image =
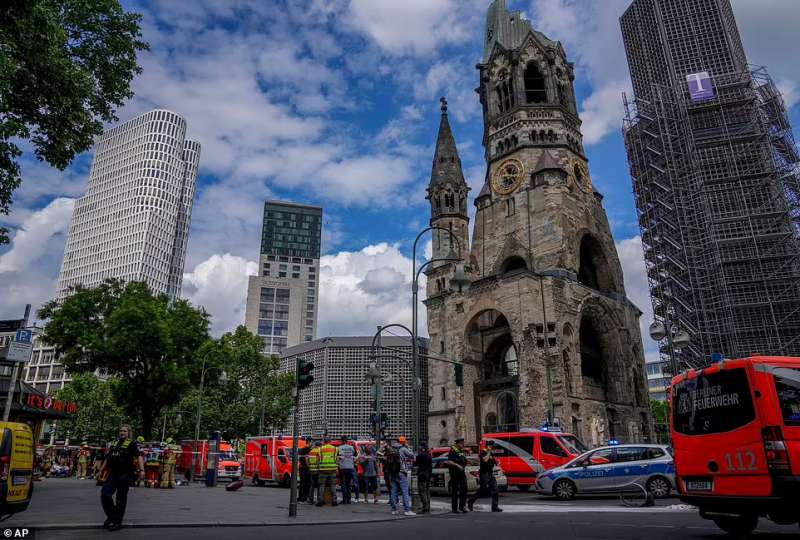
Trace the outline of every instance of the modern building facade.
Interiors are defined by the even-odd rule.
[[[690,345],[674,352],[681,368],[706,366],[715,352],[731,358],[755,354],[800,355],[800,188],[798,152],[780,93],[763,68],[749,66],[729,0],[634,0],[620,20],[634,91],[633,100],[626,99],[625,137],[655,318],[674,331],[686,331],[691,339]],[[669,370],[670,350],[666,340],[661,349],[664,370]]]
[[[372,336],[366,337],[328,337],[287,348],[281,359],[281,369],[286,372],[294,372],[298,358],[314,362],[314,382],[302,392],[299,413],[300,434],[318,437],[327,433],[332,436],[369,437],[374,433],[369,416],[375,412],[375,400],[366,377],[372,358]],[[413,429],[413,390],[412,343],[410,338],[382,336],[379,349],[381,374],[386,380],[381,400],[381,412],[389,417],[385,435],[392,439],[402,435],[410,436]],[[422,370],[422,388],[427,388],[427,340],[420,338],[419,351]],[[426,396],[420,396],[421,413],[424,419],[428,408]],[[426,427],[423,422],[421,440],[427,440]]]
[[[467,206],[468,191],[444,102],[427,198],[432,206],[430,224],[441,228],[433,232],[433,257],[447,257],[451,249],[465,259],[469,288],[449,286],[457,266],[445,262],[428,271],[426,307],[432,353],[463,363],[463,384],[455,378],[452,365],[431,361],[428,366],[430,403],[428,426],[431,445],[445,444],[460,436],[475,444],[483,433],[537,427],[548,421],[557,422],[589,443],[600,444],[611,438],[634,442],[653,439],[642,346],[638,323],[640,312],[626,297],[619,260],[600,194],[592,184],[584,149],[573,85],[575,71],[561,44],[534,30],[519,12],[507,12],[504,0],[496,0],[488,7],[484,54],[478,66],[480,99],[483,109],[486,182],[474,201],[477,208],[472,241],[470,245]],[[451,230],[459,242],[450,242]]]
[[[153,291],[177,298],[180,293],[200,152],[200,144],[186,138],[187,124],[182,117],[168,110],[154,110],[106,131],[97,141],[86,194],[77,201],[74,209],[57,288],[57,298],[62,299],[69,294],[70,287],[78,285],[93,287],[108,278],[147,282]]]
[[[281,354],[284,349],[316,338],[318,303],[319,267],[322,227],[322,207],[278,201],[265,201],[261,247],[259,259],[259,276],[249,276],[245,320],[245,325],[264,340],[266,354]]]
[[[651,399],[662,401],[666,401],[667,397],[667,391],[671,382],[671,376],[665,374],[663,369],[664,365],[660,357],[653,360],[648,359],[645,365],[647,377],[648,391]]]

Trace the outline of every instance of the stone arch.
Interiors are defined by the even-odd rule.
[[[512,255],[504,260],[500,268],[502,274],[510,273],[515,271],[524,270],[528,270],[528,266],[524,258],[518,255]]]
[[[497,396],[497,400],[496,407],[498,412],[497,419],[498,429],[505,432],[513,432],[519,430],[519,410],[516,395],[511,392],[503,392]]]
[[[588,287],[599,290],[608,291],[615,291],[619,292],[608,258],[601,244],[596,237],[589,233],[584,233],[580,238],[578,257],[578,281]]]
[[[496,309],[489,308],[479,311],[470,319],[465,329],[465,346],[464,359],[475,367],[475,381],[473,387],[474,397],[474,415],[476,427],[483,429],[483,421],[488,413],[494,412],[498,417],[498,423],[501,423],[502,411],[498,409],[498,399],[501,394],[509,393],[515,398],[514,405],[518,409],[517,395],[519,380],[519,367],[516,346],[514,342],[509,322],[505,315]],[[476,436],[481,437],[479,432]]]
[[[580,378],[583,398],[604,401],[620,402],[628,401],[626,395],[629,390],[624,384],[626,371],[621,359],[626,357],[619,339],[619,329],[624,325],[615,312],[606,308],[603,299],[595,296],[589,296],[581,306],[575,349],[580,367]]]

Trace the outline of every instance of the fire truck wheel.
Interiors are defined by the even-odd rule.
[[[574,483],[569,480],[565,479],[560,479],[554,484],[553,489],[553,493],[559,500],[565,501],[572,500],[575,496],[576,492],[576,488]]]
[[[668,496],[671,491],[671,486],[668,480],[661,476],[656,476],[649,479],[645,487],[647,491],[652,494],[655,498],[663,498]]]
[[[756,528],[758,523],[758,515],[741,515],[734,517],[717,517],[713,518],[714,523],[721,529],[732,536],[742,538],[749,536]]]
[[[253,480],[253,484],[256,484],[261,487],[264,487],[266,483],[265,481],[260,479],[257,475],[254,475]]]

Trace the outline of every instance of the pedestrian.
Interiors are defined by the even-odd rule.
[[[421,506],[421,513],[430,513],[430,482],[432,475],[432,456],[429,450],[426,442],[422,441],[416,457],[416,461],[418,485],[418,489]]]
[[[390,505],[392,515],[397,515],[398,496],[402,496],[404,512],[404,516],[410,516],[417,515],[412,511],[409,491],[408,478],[415,459],[414,453],[407,447],[406,440],[404,436],[399,436],[397,445],[392,445],[387,452],[386,462],[390,477]]]
[[[312,448],[309,452],[307,459],[309,464],[311,484],[307,500],[308,504],[314,504],[315,494],[319,489],[319,467],[321,443],[318,440],[313,442]]]
[[[386,459],[388,451],[390,448],[389,444],[385,441],[382,441],[381,446],[378,452],[377,456],[379,465],[382,470],[383,474],[384,484],[386,487],[388,494],[391,490],[391,481],[387,466],[386,465]]]
[[[349,444],[346,436],[342,436],[340,445],[338,448],[338,460],[343,501],[343,504],[351,504],[352,501],[351,494],[352,485],[355,484],[355,499],[357,503],[360,497],[358,483],[355,468],[355,448]]]
[[[469,511],[473,510],[474,503],[478,498],[488,495],[491,497],[492,504],[491,508],[492,512],[503,512],[499,505],[499,495],[496,480],[494,476],[494,469],[496,461],[492,453],[494,442],[488,441],[479,458],[480,463],[479,474],[479,487],[473,496],[469,498],[468,503]]]
[[[299,486],[297,502],[306,502],[309,496],[311,480],[311,476],[308,459],[311,448],[310,446],[304,446],[298,450]]]
[[[377,504],[379,495],[378,476],[378,462],[374,447],[368,444],[360,458],[363,470],[363,475],[365,487],[364,492],[364,502],[368,503],[368,494],[373,492],[374,500],[374,504]]]
[[[469,513],[466,508],[467,494],[467,486],[465,469],[467,462],[467,457],[463,447],[464,438],[457,438],[454,444],[450,449],[447,460],[444,464],[448,467],[449,471],[451,486],[451,508],[453,513]]]
[[[332,506],[337,506],[336,485],[336,474],[338,466],[338,449],[330,443],[330,438],[326,436],[323,440],[323,444],[320,449],[319,472],[319,480],[317,490],[317,506],[324,506],[324,491],[330,486],[332,494]]]
[[[141,477],[144,473],[144,464],[139,452],[138,444],[131,439],[131,430],[129,425],[123,423],[119,429],[119,439],[112,445],[101,470],[108,470],[108,476],[101,491],[101,503],[107,518],[102,526],[112,531],[122,529],[127,500],[128,490],[133,479],[134,471],[134,459],[138,457]],[[116,494],[116,503],[113,499]]]

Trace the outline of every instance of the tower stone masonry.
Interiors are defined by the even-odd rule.
[[[638,322],[641,312],[626,298],[621,267],[602,202],[602,195],[593,187],[584,151],[573,86],[574,70],[561,44],[534,30],[519,12],[507,12],[504,0],[496,0],[488,7],[484,55],[478,66],[480,81],[478,91],[483,110],[486,182],[474,201],[476,209],[473,237],[469,244],[468,191],[444,102],[428,194],[431,210],[431,225],[447,230],[433,230],[433,257],[447,257],[451,249],[466,260],[470,286],[460,291],[449,286],[456,265],[442,262],[428,271],[426,302],[431,353],[463,362],[463,386],[457,385],[451,363],[429,362],[429,440],[434,445],[449,444],[458,435],[475,444],[483,433],[534,428],[553,420],[591,445],[602,444],[612,438],[631,443],[652,440],[652,428],[645,382],[643,349]],[[457,239],[451,246],[449,229]]]

